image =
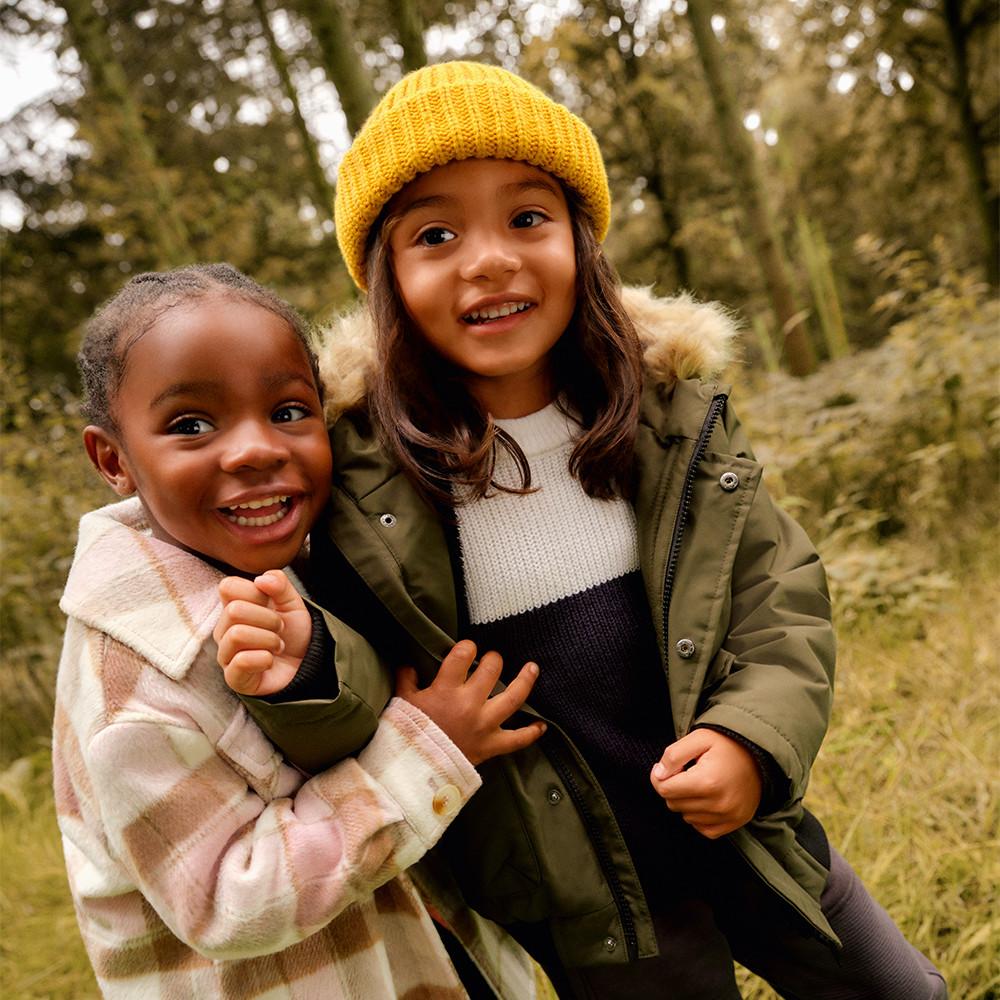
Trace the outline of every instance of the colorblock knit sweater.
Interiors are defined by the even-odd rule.
[[[645,888],[675,893],[686,866],[675,864],[680,850],[687,859],[700,847],[697,836],[670,812],[651,786],[648,774],[674,736],[667,685],[643,588],[634,511],[625,499],[599,500],[589,497],[569,469],[569,460],[580,426],[553,404],[527,417],[496,421],[519,444],[529,462],[534,493],[520,495],[502,492],[456,509],[469,634],[481,650],[494,649],[504,655],[506,681],[529,659],[538,662],[541,671],[529,700],[534,709],[563,728],[584,755],[607,794]],[[512,459],[502,449],[498,454],[496,481],[514,485],[518,480]]]
[[[457,997],[465,995],[405,868],[424,855],[480,783],[476,771],[430,719],[404,701],[391,701],[364,751],[309,779],[283,761],[224,683],[211,633],[220,609],[216,587],[221,574],[198,558],[149,536],[138,501],[130,500],[88,514],[81,521],[79,543],[61,606],[69,618],[58,678],[53,755],[57,807],[71,888],[82,933],[102,991],[107,997],[290,998],[321,1000],[407,996]],[[505,997],[534,996],[534,976],[525,961],[507,956]]]

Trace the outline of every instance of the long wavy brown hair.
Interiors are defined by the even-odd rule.
[[[514,439],[497,426],[468,390],[463,371],[431,348],[407,314],[396,286],[388,237],[394,222],[390,206],[372,227],[367,257],[368,304],[376,336],[377,366],[368,392],[368,406],[383,443],[415,486],[431,502],[453,508],[499,491],[515,493],[531,492],[531,471],[526,457]],[[621,302],[618,277],[595,238],[591,222],[576,193],[564,188],[570,211],[576,258],[576,306],[569,325],[550,353],[559,406],[583,425],[568,464],[588,495],[601,499],[631,495],[633,460],[642,378],[642,351],[636,330]],[[497,455],[501,447],[514,460],[520,483],[499,483],[495,478]]]

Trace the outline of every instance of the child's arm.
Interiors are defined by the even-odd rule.
[[[538,666],[528,662],[508,686],[491,697],[502,672],[502,658],[496,653],[486,653],[470,678],[469,673],[476,656],[476,645],[468,640],[456,644],[443,661],[432,683],[425,689],[417,688],[415,671],[405,666],[399,670],[396,694],[417,707],[436,723],[473,764],[529,746],[542,735],[546,726],[538,721],[517,729],[503,729],[501,725],[522,707],[538,675]],[[283,689],[294,677],[311,637],[311,619],[302,599],[281,571],[270,571],[252,581],[233,577],[220,582],[224,609],[214,633],[218,646],[218,658],[230,687],[242,694],[263,695]]]
[[[362,752],[307,781],[280,761],[254,726],[238,716],[219,737],[209,735],[198,720],[185,713],[169,691],[134,706],[125,718],[101,728],[78,749],[71,773],[81,776],[110,851],[122,870],[122,885],[134,884],[176,935],[201,953],[215,959],[245,958],[273,953],[307,937],[418,860],[433,845],[481,782],[474,768],[435,725],[406,702],[395,698],[382,715],[375,735]],[[118,651],[115,669],[134,669]],[[204,713],[213,727],[215,704],[205,704]],[[73,841],[76,828],[71,821],[66,833]]]
[[[724,677],[703,696],[689,733],[667,749],[661,761],[667,774],[651,773],[652,784],[686,819],[709,836],[718,836],[742,826],[758,811],[762,772],[768,797],[762,808],[772,810],[803,796],[810,769],[826,730],[831,705],[835,646],[825,574],[818,555],[802,528],[772,500],[763,481],[756,484],[733,563],[724,651],[729,661]],[[754,470],[741,460],[755,461],[749,443],[731,409],[727,408],[723,427],[717,430],[729,439],[717,445],[719,452],[734,456],[734,467],[744,466],[748,475]]]

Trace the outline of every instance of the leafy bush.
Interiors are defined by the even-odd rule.
[[[889,253],[884,266],[901,285],[900,294],[883,296],[878,307],[891,309],[896,319],[889,336],[876,348],[824,365],[816,374],[799,380],[780,373],[756,377],[740,408],[773,493],[808,529],[824,556],[840,617],[852,620],[865,613],[912,614],[938,604],[953,583],[939,567],[954,560],[967,540],[996,512],[1000,420],[997,337],[1000,305],[969,279],[948,274],[932,287],[925,282],[926,270],[912,254],[871,246],[867,251]]]

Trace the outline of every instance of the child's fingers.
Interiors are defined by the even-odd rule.
[[[539,675],[539,668],[537,664],[530,662],[522,667],[518,674],[505,689],[488,700],[487,705],[490,720],[494,725],[499,725],[521,708],[527,699]]]
[[[227,577],[219,582],[218,587],[219,593],[224,605],[236,600],[240,600],[266,606],[269,599],[257,586],[254,581],[239,577]]]
[[[237,625],[246,625],[270,630],[276,632],[282,631],[284,624],[281,616],[275,609],[242,600],[235,600],[224,608],[219,620],[219,630],[220,634]]]
[[[284,643],[280,636],[272,630],[248,625],[237,624],[230,627],[218,642],[218,660],[223,667],[229,667],[238,654],[258,650],[266,652],[268,656],[275,655],[283,651]]]
[[[270,570],[258,576],[253,580],[253,584],[262,592],[268,596],[280,610],[286,611],[304,604],[301,596],[296,590],[285,573],[280,570]]]
[[[262,650],[247,650],[236,655],[233,660],[223,671],[227,685],[235,692],[246,695],[256,695],[261,686],[265,672],[273,665],[273,658],[270,653]]]
[[[476,655],[476,646],[471,640],[462,640],[454,646],[450,652],[443,659],[434,681],[435,686],[441,681],[444,686],[457,687],[465,683],[469,671]]]
[[[547,728],[546,724],[542,722],[536,722],[527,726],[509,730],[499,730],[494,740],[491,741],[490,756],[495,756],[510,753],[526,748],[535,742],[543,735]]]
[[[487,700],[500,678],[503,666],[502,657],[493,650],[484,654],[480,659],[475,671],[467,681],[470,692],[483,702]]]
[[[406,700],[410,700],[411,696],[419,690],[417,684],[417,673],[414,667],[407,666],[401,666],[396,673],[395,695]]]
[[[713,731],[706,729],[695,729],[684,737],[667,746],[660,760],[652,769],[652,778],[663,781],[684,770],[711,747]]]

